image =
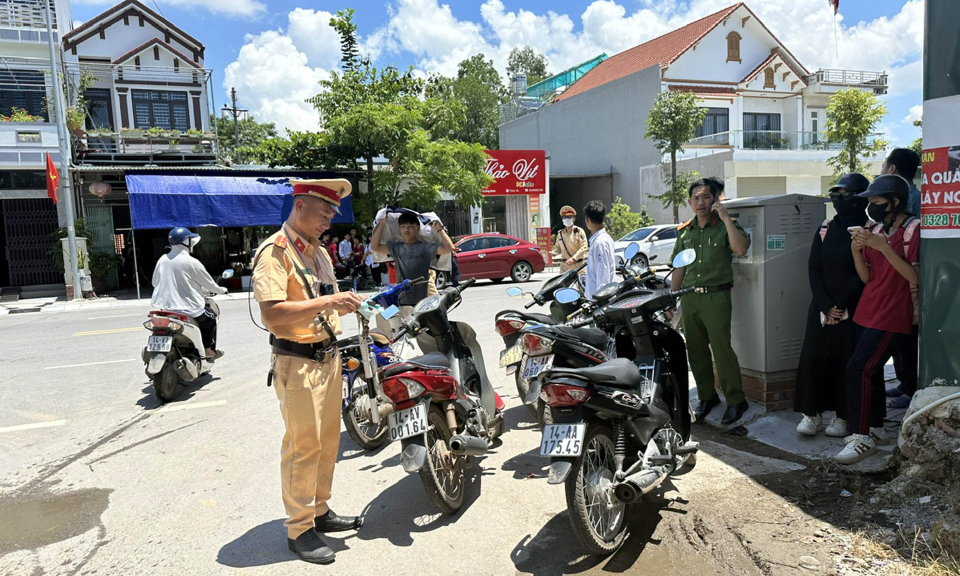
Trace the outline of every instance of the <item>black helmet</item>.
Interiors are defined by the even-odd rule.
[[[857,195],[864,198],[879,196],[897,197],[901,200],[900,206],[905,208],[909,198],[909,194],[910,190],[909,185],[903,177],[893,174],[885,174],[877,177],[871,182],[864,192]]]
[[[168,233],[168,242],[170,246],[182,245],[186,239],[200,236],[197,234],[192,232],[185,227],[175,227]]]
[[[867,189],[870,183],[866,177],[856,171],[842,175],[838,180],[835,185],[828,190],[832,192],[837,189],[841,188],[853,194],[859,194]]]

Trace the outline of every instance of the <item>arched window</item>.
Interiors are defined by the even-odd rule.
[[[734,61],[739,63],[742,62],[740,54],[740,44],[742,37],[736,32],[732,32],[726,37],[727,41],[727,48],[728,52],[727,57],[727,62]]]
[[[769,67],[764,70],[765,78],[764,88],[776,88],[775,77],[775,73],[773,67]]]

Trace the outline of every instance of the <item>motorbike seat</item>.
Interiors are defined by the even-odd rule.
[[[581,381],[594,383],[604,386],[625,389],[636,389],[640,386],[641,378],[639,370],[631,360],[624,358],[619,358],[594,366],[582,368],[554,368],[546,370],[539,375],[541,382],[553,381],[562,378],[570,378]]]
[[[603,350],[605,349],[609,338],[608,334],[600,329],[592,328],[574,328],[562,325],[552,326],[551,331],[567,339],[578,340],[590,346]]]
[[[381,378],[387,378],[401,374],[411,370],[411,365],[420,369],[449,370],[451,366],[448,358],[443,354],[439,352],[432,352],[403,361],[392,364],[382,369]]]
[[[506,310],[496,314],[496,320],[507,314],[513,315],[527,322],[544,324],[547,325],[557,325],[557,320],[550,316],[545,314],[535,313],[530,313],[514,310]]]
[[[359,346],[359,335],[354,335],[337,341],[337,346],[342,350],[346,348],[356,347]],[[389,346],[389,338],[377,331],[371,329],[369,333],[375,344],[381,347]]]

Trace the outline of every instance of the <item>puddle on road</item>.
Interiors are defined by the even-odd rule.
[[[56,493],[41,489],[24,494],[0,497],[0,556],[18,550],[35,549],[74,537],[100,525],[102,515],[109,505],[109,496],[112,490],[106,489],[86,489]]]

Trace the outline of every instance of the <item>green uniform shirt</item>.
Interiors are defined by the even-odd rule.
[[[697,254],[697,260],[686,267],[682,286],[710,287],[724,285],[733,281],[732,258],[733,254],[725,224],[714,214],[708,224],[701,228],[696,217],[681,227],[671,260],[682,250],[693,248]],[[739,223],[734,222],[735,228],[749,240],[748,236]]]

